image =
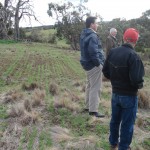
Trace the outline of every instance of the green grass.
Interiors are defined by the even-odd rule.
[[[0,56],[0,62],[2,65],[0,69],[0,92],[4,90],[7,86],[14,87],[16,83],[17,85],[24,81],[30,83],[34,82],[47,84],[54,80],[66,85],[66,79],[67,80],[77,79],[84,78],[85,76],[82,68],[79,62],[79,52],[70,52],[68,56],[66,50],[60,50],[52,47],[51,48],[49,44],[35,44],[35,43],[28,46],[28,45],[22,43],[18,44],[19,43],[8,46],[10,45],[2,45],[0,48],[1,55]],[[10,85],[5,85],[5,80],[9,75],[10,77],[13,81]]]
[[[10,44],[17,43],[17,41],[11,40],[0,40],[0,44]]]
[[[6,119],[8,116],[6,112],[7,109],[5,105],[1,105],[0,108],[0,119]]]
[[[30,134],[29,140],[27,141],[29,141],[28,144],[27,149],[29,150],[33,150],[33,145],[37,134],[37,130],[36,127],[33,127],[33,129],[31,133]]]
[[[44,131],[40,134],[39,139],[39,150],[45,150],[46,147],[51,147],[52,145],[52,140],[50,134],[45,131]]]
[[[44,34],[46,38],[47,36],[48,38],[49,34],[53,34],[57,32],[56,31],[55,29],[49,29],[45,30],[41,29],[42,30],[37,29],[37,31],[39,31],[43,34]],[[31,32],[27,32],[25,33],[26,35],[27,36],[31,35]]]
[[[146,138],[142,144],[143,145],[145,149],[149,149],[150,147],[150,138],[147,139]]]
[[[72,84],[77,81],[81,81],[81,83],[85,83],[85,73],[81,66],[79,61],[80,57],[80,53],[63,49],[65,42],[63,40],[60,45],[56,45],[37,43],[28,44],[22,43],[6,43],[0,44],[0,65],[0,85],[0,94],[9,90],[20,89],[23,83],[25,83],[28,85],[32,83],[36,83],[43,86],[46,91],[46,95],[47,113],[50,118],[46,118],[49,122],[43,127],[39,129],[38,123],[30,126],[24,127],[23,128],[20,138],[18,150],[23,150],[26,144],[26,149],[30,150],[34,149],[35,144],[38,140],[38,149],[43,150],[51,148],[54,144],[51,136],[50,131],[46,131],[51,127],[57,125],[69,129],[71,133],[75,140],[79,139],[82,137],[93,136],[97,138],[96,148],[102,148],[106,150],[109,150],[108,136],[109,134],[109,123],[104,121],[94,122],[94,124],[90,124],[92,117],[87,114],[76,112],[77,113],[72,112],[66,108],[61,108],[56,110],[53,105],[54,100],[61,97],[64,93],[63,89],[67,89],[72,92],[79,96],[83,94],[78,86],[77,88]],[[7,112],[7,104],[5,105],[0,105],[0,118],[4,122],[0,123],[0,134],[4,132],[9,124],[5,121],[8,117]],[[59,96],[53,97],[49,92],[49,86],[51,82],[57,83],[59,90]],[[102,105],[100,105],[99,110],[102,113],[107,115],[106,119],[110,119],[110,108],[106,108]],[[108,94],[105,90],[101,94],[102,99],[109,102],[111,98],[111,94]],[[148,89],[150,81],[149,76],[145,76],[145,83]],[[77,102],[82,108],[84,104],[84,99],[85,98],[81,97],[79,102]],[[144,141],[143,146],[146,149],[149,145],[149,139]],[[149,133],[149,118],[147,121],[147,125],[144,129]],[[11,82],[8,84],[6,84],[6,80],[7,76],[11,78]],[[48,35],[48,31],[43,30],[44,34]],[[43,113],[39,115],[42,119],[40,121],[44,121],[42,117]],[[61,145],[65,147],[66,142],[61,143]],[[140,143],[136,143],[135,146],[138,144]],[[57,47],[60,46],[60,48]]]

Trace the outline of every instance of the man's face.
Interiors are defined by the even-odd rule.
[[[97,31],[98,24],[97,21],[94,21],[96,22],[91,24],[91,28],[95,31]]]
[[[115,31],[110,34],[115,37],[117,35],[117,31]]]

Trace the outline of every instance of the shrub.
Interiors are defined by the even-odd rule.
[[[57,44],[57,38],[55,33],[53,34],[49,34],[48,41],[48,43],[55,44]]]

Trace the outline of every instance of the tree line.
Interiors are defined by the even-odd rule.
[[[57,19],[55,26],[57,30],[57,36],[60,38],[65,38],[74,50],[79,50],[79,40],[80,34],[83,28],[84,28],[85,20],[86,17],[91,15],[91,11],[82,5],[75,6],[71,3],[70,2],[60,5],[56,3],[50,3],[49,6],[48,13],[50,17],[55,17],[56,21]],[[114,27],[118,30],[118,34],[117,37],[122,44],[123,40],[122,42],[122,36],[125,30],[130,27],[135,28],[140,31],[140,36],[139,41],[136,47],[137,51],[144,51],[145,48],[150,48],[150,10],[148,10],[144,12],[140,15],[142,16],[136,19],[126,20],[127,19],[116,18],[111,21],[103,21],[102,17],[100,15],[96,14],[96,15],[99,20],[99,25],[98,34],[99,34],[103,44],[103,47],[105,47],[105,41],[109,33],[110,28]]]
[[[51,3],[48,4],[49,8],[47,12],[49,16],[55,18],[56,22],[53,28],[57,30],[56,35],[59,39],[66,39],[67,41],[71,46],[73,50],[79,50],[79,40],[80,34],[82,30],[85,26],[85,21],[86,17],[91,15],[93,13],[83,5],[80,4],[76,6],[69,2],[61,4],[51,2]],[[103,47],[105,47],[105,41],[109,33],[109,29],[113,27],[117,29],[118,31],[117,37],[121,44],[122,42],[122,36],[125,30],[130,27],[136,28],[140,32],[140,36],[139,41],[136,47],[137,51],[144,51],[146,47],[147,48],[150,48],[150,10],[147,10],[141,14],[141,17],[134,19],[128,20],[120,18],[116,18],[111,21],[103,21],[102,17],[98,14],[96,14],[97,18],[99,19],[99,23],[98,34],[99,34],[103,44]],[[13,38],[16,40],[20,38],[20,30],[19,25],[20,21],[23,17],[28,16],[29,18],[33,17],[37,20],[32,7],[33,7],[30,0],[16,0],[16,4],[12,4],[13,0],[4,0],[4,4],[0,3],[0,38],[2,39],[6,39],[10,37],[9,35],[13,35]]]

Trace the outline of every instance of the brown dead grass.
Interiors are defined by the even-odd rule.
[[[26,112],[22,118],[21,121],[22,126],[24,126],[34,123],[35,124],[38,120],[39,114],[37,112],[33,111],[34,112],[28,113]]]
[[[61,108],[65,108],[71,111],[79,112],[80,108],[80,106],[76,103],[72,101],[66,97],[63,97],[59,99],[54,101],[54,108],[58,109]]]
[[[137,118],[136,123],[138,127],[142,127],[144,123],[143,119],[141,118]]]
[[[76,150],[95,150],[96,145],[97,141],[97,139],[95,137],[91,136],[84,138],[79,138],[78,140],[68,141],[67,146],[66,144],[66,149],[70,149],[69,150],[71,149]]]
[[[3,103],[12,103],[16,102],[20,100],[22,100],[23,96],[23,94],[21,92],[17,91],[9,91],[8,94],[7,92],[3,101]]]
[[[24,107],[26,110],[26,111],[30,112],[32,110],[32,106],[31,102],[32,104],[31,100],[27,99],[25,99],[24,102]]]
[[[73,86],[78,87],[82,85],[83,84],[79,81],[75,81],[73,84]]]
[[[44,102],[45,96],[46,98],[46,94],[45,90],[35,89],[32,96],[32,106],[38,106],[43,104]]]
[[[57,126],[55,126],[51,128],[51,136],[54,143],[66,142],[67,141],[72,139],[72,135],[71,137],[70,132],[68,129]]]
[[[54,83],[51,83],[49,86],[49,92],[54,96],[59,94],[58,85]]]
[[[68,97],[70,99],[75,102],[80,101],[80,97],[76,94],[73,92],[72,92],[68,89],[66,89],[66,90],[63,95],[65,96],[63,97]]]
[[[83,85],[81,88],[81,92],[85,92],[86,90],[86,85]]]
[[[29,85],[28,85],[25,83],[22,84],[22,89],[28,91],[34,90],[35,89],[40,88],[37,83],[32,83]]]
[[[107,100],[103,99],[102,99],[100,103],[100,105],[104,106],[106,108],[110,108],[111,106],[111,102]]]
[[[25,111],[24,107],[20,104],[16,105],[13,105],[8,111],[8,116],[11,117],[19,117],[24,115]]]
[[[146,90],[140,90],[138,93],[138,99],[139,97],[138,104],[139,108],[146,109],[150,108],[150,93]]]

